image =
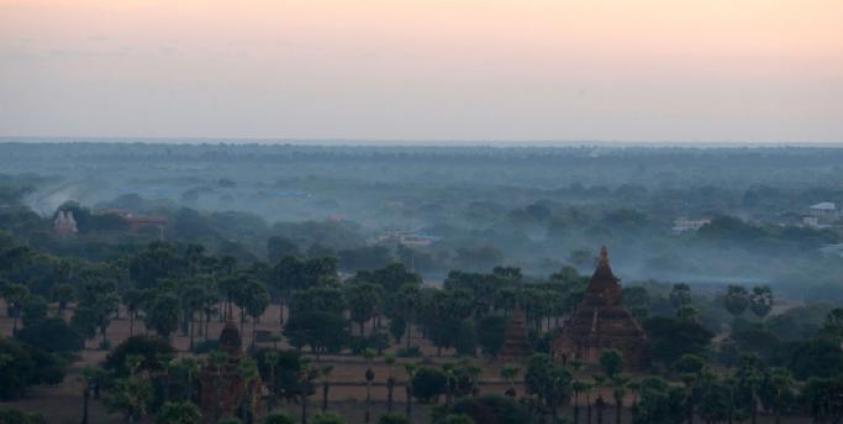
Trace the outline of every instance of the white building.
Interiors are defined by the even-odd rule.
[[[807,215],[803,217],[803,224],[806,226],[819,229],[828,228],[841,216],[834,202],[821,202],[808,207]]]
[[[694,232],[698,231],[701,227],[710,223],[711,219],[707,218],[697,219],[696,220],[685,218],[687,217],[682,217],[674,220],[674,224],[672,228],[673,233],[677,235],[683,234],[689,232]]]

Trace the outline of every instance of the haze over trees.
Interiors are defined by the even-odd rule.
[[[236,370],[241,379],[252,383],[235,415],[241,422],[291,422],[351,422],[336,399],[349,386],[360,390],[359,412],[371,422],[558,422],[720,422],[800,416],[832,421],[843,414],[835,402],[843,393],[843,262],[834,249],[841,241],[840,222],[806,225],[804,208],[822,200],[843,203],[841,154],[835,149],[663,149],[312,148],[292,146],[0,145],[5,175],[0,176],[0,283],[4,334],[0,341],[0,398],[5,402],[30,398],[55,385],[79,390],[79,405],[99,405],[125,421],[196,422],[209,412],[200,409],[202,370],[220,370],[230,359],[216,342],[224,321],[239,328],[244,352]],[[582,299],[599,245],[610,244],[627,307],[647,332],[649,366],[635,370],[615,349],[602,352],[597,363],[561,362],[550,355],[554,336]],[[515,312],[524,313],[531,353],[521,364],[500,363],[507,325]],[[60,168],[59,153],[72,156],[76,164],[119,166],[109,182],[90,180],[85,168]],[[63,232],[54,224],[59,212],[73,214],[77,231]],[[698,228],[676,234],[676,218],[704,219]],[[36,168],[24,173],[16,162],[44,154]],[[154,178],[141,172],[143,163],[165,166]],[[0,417],[38,420],[0,407]],[[744,164],[711,173],[713,164]]]

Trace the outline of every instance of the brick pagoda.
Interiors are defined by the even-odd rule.
[[[588,363],[597,363],[603,350],[616,349],[623,354],[625,368],[639,368],[646,364],[647,335],[634,317],[622,304],[622,289],[610,266],[606,246],[601,249],[596,270],[592,276],[583,299],[566,322],[553,342],[551,348],[553,356],[565,363],[571,360],[578,360]]]

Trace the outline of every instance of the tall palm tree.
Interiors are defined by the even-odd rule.
[[[577,377],[577,373],[583,369],[584,363],[577,360],[573,360],[568,364],[572,370],[572,390],[574,395],[573,414],[573,418],[574,424],[578,424],[579,420],[580,405],[579,404],[579,395],[587,391],[588,389],[588,385]]]
[[[366,381],[366,400],[365,423],[369,423],[371,416],[371,384],[375,377],[375,374],[372,368],[372,360],[375,356],[375,352],[371,349],[367,349],[362,353],[367,362],[367,369],[364,376]]]
[[[409,363],[411,364],[403,364],[407,375],[407,381],[405,386],[406,396],[406,415],[408,419],[411,419],[412,413],[412,399],[413,395],[412,390],[412,381],[416,373],[418,366],[415,364]]]
[[[275,369],[281,356],[274,350],[269,350],[264,354],[263,358],[269,369],[270,374],[268,387],[269,393],[269,399],[267,403],[267,411],[268,415],[273,410],[276,396],[276,390]]]
[[[613,385],[613,398],[615,405],[615,412],[616,424],[621,424],[621,417],[623,405],[623,399],[626,393],[626,386],[630,379],[627,377],[617,375],[612,379]]]
[[[391,414],[393,407],[393,396],[395,381],[393,374],[393,367],[396,361],[395,356],[391,354],[386,354],[384,360],[385,364],[386,362],[388,372],[387,381],[387,412]]]
[[[256,406],[258,397],[256,392],[256,388],[259,375],[257,365],[254,360],[249,359],[245,359],[240,362],[239,370],[247,390],[247,407],[242,411],[243,419],[246,423],[252,423],[254,419]]]
[[[792,391],[794,383],[793,377],[787,369],[777,368],[773,370],[772,369],[770,381],[775,394],[774,404],[775,414],[775,424],[780,424],[781,420],[781,415],[783,404],[784,395]]]
[[[224,365],[228,360],[228,355],[224,352],[218,350],[210,353],[208,357],[208,361],[215,373],[215,381],[214,386],[215,390],[214,405],[214,420],[220,419],[221,411],[220,407],[221,403],[222,375]]]
[[[200,369],[200,365],[198,361],[194,358],[190,357],[186,357],[181,360],[181,365],[184,369],[187,374],[187,400],[191,402],[193,401],[194,376],[198,373]]]
[[[322,381],[322,407],[321,409],[323,413],[327,411],[328,407],[329,392],[331,383],[329,377],[334,368],[333,366],[329,365],[321,368],[320,371],[320,377]]]

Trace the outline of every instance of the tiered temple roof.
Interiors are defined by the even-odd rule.
[[[596,270],[592,276],[583,299],[571,316],[565,323],[552,345],[553,356],[565,362],[574,359],[589,363],[597,363],[603,350],[616,349],[623,354],[625,366],[632,368],[638,368],[646,363],[646,349],[647,339],[646,334],[634,316],[622,304],[622,289],[610,266],[606,246],[601,248]]]
[[[526,326],[526,318],[523,311],[520,307],[516,307],[516,309],[511,313],[506,325],[504,335],[504,343],[498,355],[498,359],[505,362],[519,362],[525,360],[530,354],[532,350],[529,341]]]

